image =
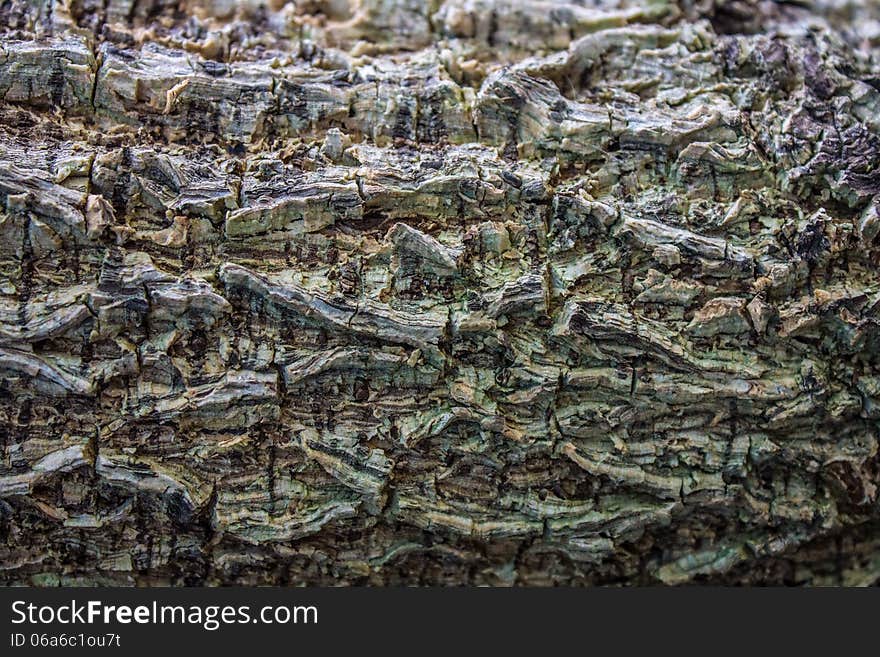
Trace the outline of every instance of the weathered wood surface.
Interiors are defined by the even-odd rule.
[[[5,584],[628,584],[697,582],[871,584],[880,577],[878,420],[880,416],[880,172],[880,9],[875,2],[550,2],[502,0],[328,0],[297,3],[13,0],[0,6],[0,577]]]

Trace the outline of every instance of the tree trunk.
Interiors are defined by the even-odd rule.
[[[530,0],[319,0],[298,3],[14,0],[0,8],[0,578],[3,584],[650,584],[663,583],[876,584],[880,575],[878,419],[880,415],[880,170],[880,10],[874,2],[541,2]]]

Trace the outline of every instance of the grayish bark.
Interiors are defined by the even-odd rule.
[[[11,1],[0,9],[0,577],[4,584],[548,584],[745,583],[873,584],[880,576],[878,419],[880,415],[878,234],[880,230],[880,13],[875,2],[551,2],[500,0],[332,0],[299,2]]]

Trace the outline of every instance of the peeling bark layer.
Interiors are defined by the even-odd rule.
[[[0,6],[0,578],[3,584],[636,584],[665,583],[876,584],[880,575],[878,420],[880,416],[880,250],[880,10],[874,2],[833,0],[799,3],[456,0],[319,0],[297,3],[13,0]]]

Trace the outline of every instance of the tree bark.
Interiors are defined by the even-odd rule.
[[[503,0],[318,0],[298,3],[12,0],[0,10],[0,582],[7,584],[219,585],[224,584],[877,584],[880,573],[878,418],[880,414],[880,249],[880,11],[873,2],[548,2]]]

